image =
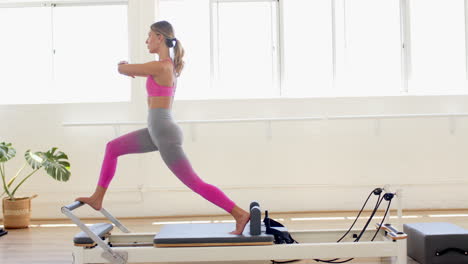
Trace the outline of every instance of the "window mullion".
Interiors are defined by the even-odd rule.
[[[275,48],[275,52],[272,54],[273,58],[273,75],[274,79],[273,81],[276,85],[277,90],[279,93],[279,98],[284,94],[282,90],[283,88],[282,82],[283,76],[283,54],[282,50],[283,45],[282,40],[283,39],[282,32],[282,27],[283,23],[282,18],[282,2],[283,1],[279,0],[271,5],[276,8],[272,11],[272,42]]]
[[[409,93],[408,84],[409,80],[411,77],[411,58],[410,19],[409,4],[409,0],[400,0],[400,20],[401,52],[401,56],[402,90],[403,93]]]
[[[466,77],[467,82],[468,80],[468,0],[464,0],[464,8],[465,26],[465,63]]]
[[[214,10],[213,6],[214,4],[213,0],[209,0],[209,7],[210,35],[210,83],[211,89],[214,89],[214,55],[215,57],[214,50],[214,13],[213,9]]]
[[[56,78],[55,73],[55,52],[56,54],[55,45],[55,41],[54,34],[55,30],[54,17],[54,12],[55,4],[48,4],[48,5],[50,9],[50,18],[51,38],[51,83],[52,87],[56,88],[55,82]]]
[[[285,77],[285,55],[284,50],[285,52],[284,30],[284,2],[283,0],[279,0],[278,3],[278,31],[279,59],[278,57],[279,63],[279,89],[280,97],[283,96],[285,87],[284,79]]]
[[[218,80],[219,78],[220,67],[219,58],[220,55],[219,46],[219,0],[210,0],[210,52],[211,60],[210,58],[211,78],[211,89],[217,89],[219,84]]]
[[[336,4],[336,0],[332,0],[331,3],[331,12],[332,40],[332,69],[333,73],[332,88],[335,89],[336,87],[336,60],[337,62],[336,53]]]

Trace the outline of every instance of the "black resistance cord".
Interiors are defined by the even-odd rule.
[[[358,214],[356,218],[350,227],[345,233],[337,242],[338,243],[342,241],[349,233],[352,229],[366,206],[369,200],[373,194],[378,196],[376,203],[370,216],[365,225],[361,231],[359,235],[356,236],[355,242],[359,241],[366,230],[369,224],[372,220],[383,200],[389,201],[381,222],[379,226],[382,226],[384,222],[390,208],[391,202],[394,196],[394,193],[386,193],[382,196],[383,188],[376,188],[370,193],[361,209]],[[351,258],[344,260],[340,260],[340,258],[335,258],[326,260],[322,259],[313,259],[317,262],[330,263],[345,263],[350,261],[355,258]],[[271,260],[271,263],[276,264],[292,263],[295,262],[300,261],[300,259],[295,259],[297,260],[279,261]],[[377,229],[372,238],[371,241],[375,241],[374,240],[378,233],[379,229]],[[298,243],[298,242],[294,240],[294,243]]]

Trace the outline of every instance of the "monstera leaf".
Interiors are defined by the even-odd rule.
[[[5,162],[13,158],[16,154],[16,150],[13,148],[11,143],[0,142],[0,163]]]
[[[44,161],[44,159],[40,156],[44,156],[42,154],[42,152],[37,152],[33,153],[29,150],[27,150],[24,156],[27,162],[33,169],[37,169],[41,168]]]
[[[56,152],[57,148],[55,147],[46,152],[37,152],[33,153],[29,150],[25,153],[25,157],[29,165],[34,169],[38,169],[43,167],[47,174],[56,180],[61,181],[68,181],[71,175],[70,168],[70,164],[68,161],[68,156],[64,153],[60,151]]]
[[[0,170],[2,178],[4,192],[2,195],[6,193],[11,199],[14,199],[16,193],[20,186],[30,177],[43,167],[47,174],[56,180],[61,181],[68,181],[71,175],[70,168],[70,164],[68,160],[68,156],[64,153],[60,151],[55,147],[46,152],[31,152],[31,150],[27,150],[24,155],[26,163],[17,173],[17,174],[6,183],[6,178],[5,171],[3,167],[5,162],[15,156],[16,152],[11,146],[11,144],[0,143]],[[33,170],[19,182],[17,186],[11,192],[10,189],[14,181],[19,177],[20,173],[28,164]]]

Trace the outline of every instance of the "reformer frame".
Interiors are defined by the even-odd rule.
[[[353,242],[355,235],[361,230],[353,229],[343,241],[337,244],[336,239],[348,230],[329,229],[293,231],[288,233],[300,244],[241,245],[220,246],[174,247],[165,248],[157,247],[153,242],[156,233],[132,233],[104,208],[99,211],[118,228],[123,232],[111,235],[108,233],[102,236],[95,233],[71,212],[85,204],[79,202],[75,202],[67,206],[62,207],[62,212],[70,218],[94,243],[87,245],[75,245],[73,249],[74,264],[101,263],[113,263],[118,264],[152,262],[154,263],[165,262],[236,261],[273,260],[308,259],[359,258],[381,258],[382,263],[401,264],[407,264],[407,252],[406,235],[387,223],[390,216],[388,214],[381,229],[377,223],[378,234],[375,241],[369,241],[374,232],[367,231],[359,242]],[[401,220],[401,189],[395,193],[398,209],[398,219]]]

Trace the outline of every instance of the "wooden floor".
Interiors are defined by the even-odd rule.
[[[32,221],[30,228],[17,230],[11,229],[7,235],[0,238],[0,264],[68,264],[73,263],[71,252],[73,246],[72,238],[80,230],[69,220],[43,220],[39,221]],[[270,213],[270,217],[280,221],[290,230],[299,230],[332,228],[347,229],[355,219],[357,212],[339,212],[331,213],[318,212],[314,213],[299,213],[277,214]],[[468,229],[468,210],[454,210],[432,211],[404,211],[403,223],[424,222],[450,222]],[[223,216],[186,217],[131,219],[120,219],[124,225],[133,232],[158,232],[164,222],[179,221],[227,221],[232,220],[229,215]],[[380,263],[380,259],[357,259],[350,263]],[[88,224],[106,221],[98,220],[83,220]],[[356,227],[361,228],[364,224],[365,219],[358,222]],[[318,263],[312,260],[304,260],[298,263]],[[254,263],[270,263],[268,260]],[[239,264],[252,262],[233,262]],[[409,264],[416,262],[409,260]]]

